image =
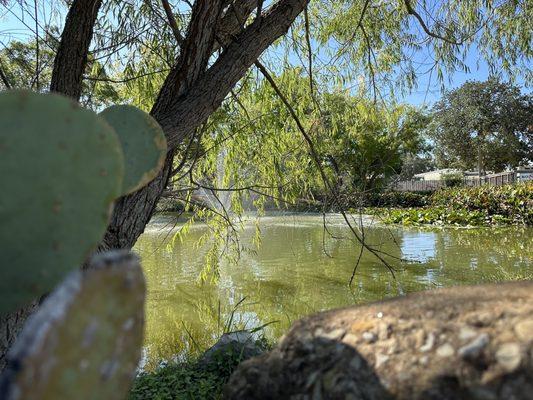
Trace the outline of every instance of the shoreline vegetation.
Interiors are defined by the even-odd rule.
[[[153,399],[162,400],[185,399],[222,399],[224,387],[239,364],[250,358],[270,350],[275,346],[262,333],[262,327],[240,331],[239,326],[235,325],[218,337],[213,346],[207,349],[196,348],[199,353],[185,354],[178,359],[169,361],[162,360],[156,369],[140,372],[135,379],[129,393],[128,400],[136,400]],[[195,342],[191,336],[191,341]]]
[[[380,216],[380,222],[387,224],[411,225],[418,226],[424,225],[435,226],[478,227],[489,227],[518,225],[533,226],[533,181],[499,186],[461,187],[453,187],[443,188],[433,192],[424,192],[418,193],[412,192],[386,191],[367,194],[364,198],[352,201],[352,206],[347,209],[348,213],[357,214],[361,213],[369,215]],[[319,201],[303,200],[295,206],[287,208],[285,212],[306,213],[322,213],[323,207]],[[179,213],[179,217],[183,218],[192,215],[191,211],[183,211],[182,205],[176,200],[167,200],[158,206],[157,214]],[[329,210],[333,213],[337,210]]]
[[[394,192],[384,193],[376,197],[369,207],[364,207],[364,212],[373,215],[378,214],[382,215],[381,221],[387,224],[418,225],[455,226],[481,227],[487,226],[525,225],[529,226],[533,225],[533,181],[509,185],[453,188],[441,189],[431,194],[421,194],[406,192]]]

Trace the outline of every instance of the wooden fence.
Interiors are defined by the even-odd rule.
[[[504,172],[496,174],[492,174],[479,178],[466,178],[454,186],[465,186],[474,187],[484,185],[495,185],[495,186],[513,183],[517,181],[517,173],[513,171],[514,172]],[[394,182],[391,186],[392,189],[398,191],[425,192],[433,191],[446,186],[446,181],[442,180],[408,180],[406,181],[402,181]]]

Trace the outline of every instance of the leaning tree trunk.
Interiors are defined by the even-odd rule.
[[[167,185],[172,167],[172,153],[183,140],[191,135],[220,105],[231,90],[269,45],[286,33],[295,18],[303,11],[309,0],[280,0],[259,18],[242,30],[240,21],[247,18],[258,2],[255,0],[245,0],[240,2],[238,10],[233,15],[231,9],[222,17],[217,25],[216,39],[223,42],[224,51],[210,69],[198,71],[197,67],[208,64],[206,59],[199,63],[202,58],[202,49],[209,49],[208,54],[219,48],[220,44],[212,42],[205,32],[197,33],[194,18],[191,23],[178,65],[168,76],[151,113],[164,129],[171,150],[162,171],[157,178],[148,185],[137,192],[123,198],[117,203],[101,249],[122,248],[129,248],[133,246],[150,219],[157,203]],[[198,21],[200,31],[206,31],[206,19]],[[206,1],[206,6],[213,13],[213,2]],[[191,62],[189,51],[197,54],[193,57],[196,62]],[[204,13],[202,18],[208,18],[208,13]],[[205,2],[197,1],[195,5]]]
[[[191,136],[195,131],[219,106],[235,85],[265,50],[277,39],[286,33],[292,23],[308,4],[309,0],[279,0],[243,29],[243,23],[260,2],[256,0],[236,0],[232,3],[225,0],[197,0],[194,5],[190,24],[176,64],[166,79],[151,113],[161,125],[167,138],[169,149],[164,168],[154,180],[138,191],[119,200],[116,204],[111,221],[99,250],[118,248],[131,248],[144,230],[153,213],[156,204],[167,185],[172,167],[174,153],[184,139]],[[51,87],[54,91],[79,99],[82,87],[83,72],[86,66],[88,50],[101,0],[74,0],[70,8],[55,61]],[[0,370],[4,368],[5,353],[19,332],[26,317],[36,307],[36,303],[0,320]],[[214,64],[208,67],[208,62],[214,51],[222,47],[223,51]],[[222,16],[221,13],[228,3],[232,4]]]

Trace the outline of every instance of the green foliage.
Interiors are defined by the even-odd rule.
[[[159,400],[190,399],[221,399],[222,387],[228,379],[215,373],[206,371],[198,368],[196,364],[192,363],[176,363],[164,367],[152,373],[143,374],[136,379],[130,393],[129,399],[134,400],[155,399]]]
[[[403,208],[427,206],[430,194],[428,193],[418,193],[399,191],[387,191],[385,192],[373,192],[364,196],[364,205],[371,207],[398,207]]]
[[[240,361],[236,356],[232,359],[225,360],[228,362],[220,372],[214,371],[209,371],[202,368],[195,363],[178,363],[167,365],[152,373],[141,374],[135,381],[130,393],[129,399],[133,400],[142,399],[175,400],[212,399],[222,399],[222,388],[228,380],[234,368]]]
[[[484,275],[484,280],[488,282],[520,281],[533,280],[533,272],[529,271],[516,271],[507,269],[500,267],[495,273],[485,276]]]
[[[528,83],[533,77],[529,63],[532,55],[531,38],[529,27],[533,12],[530,2],[486,0],[409,1],[433,35],[429,35],[422,29],[418,20],[409,14],[405,1],[385,0],[376,3],[364,1],[341,0],[337,1],[314,1],[309,4],[312,24],[312,35],[320,51],[313,55],[316,64],[329,55],[334,62],[325,64],[324,69],[330,80],[344,86],[350,83],[357,89],[367,92],[373,91],[377,99],[384,92],[404,93],[417,87],[417,78],[428,71],[442,83],[450,71],[459,70],[466,73],[470,72],[471,65],[466,64],[465,60],[474,46],[480,59],[487,62],[492,73],[506,74],[512,77],[523,76]],[[428,55],[434,62],[427,68],[420,68],[418,54]],[[303,38],[304,25],[302,22],[297,38]]]
[[[372,190],[382,187],[390,176],[398,174],[401,170],[404,157],[409,154],[414,155],[421,151],[424,146],[424,140],[423,131],[427,123],[427,118],[422,111],[410,106],[390,104],[382,107],[364,99],[336,94],[326,94],[324,98],[324,115],[321,128],[322,135],[319,140],[324,141],[323,150],[328,160],[335,164],[334,168],[344,179],[348,181],[353,190],[360,191]]]
[[[456,166],[468,169],[476,168],[483,172],[489,170],[501,171],[509,166],[516,167],[521,163],[533,160],[533,135],[531,129],[533,122],[533,96],[521,95],[519,87],[504,83],[492,78],[485,82],[468,81],[459,88],[444,94],[443,98],[435,105],[432,126],[432,134],[436,142],[435,150],[438,164],[443,167]]]
[[[39,53],[39,59],[37,60],[36,42],[34,40],[26,42],[14,40],[0,50],[0,67],[5,74],[7,80],[13,89],[26,89],[38,91],[48,88],[51,80],[54,58],[58,43],[53,36],[57,37],[61,34],[53,27],[47,27],[47,34],[40,40]],[[96,80],[84,80],[82,84],[82,96],[80,101],[82,105],[95,110],[120,101],[119,94],[113,85],[108,81],[109,77],[107,70],[103,64],[90,55],[88,56],[87,74],[94,76]],[[0,79],[0,89],[5,90],[5,84]]]
[[[384,221],[388,223],[413,224],[458,225],[481,226],[516,224],[533,225],[533,182],[528,182],[520,184],[501,186],[491,186],[452,188],[448,188],[437,191],[429,199],[427,208],[407,209],[403,210],[399,209],[385,210],[386,216]]]
[[[276,78],[278,86],[282,88],[294,107],[299,119],[314,141],[321,165],[317,166],[293,119],[284,104],[266,81],[254,86],[253,82],[245,82],[240,90],[239,103],[228,103],[213,117],[202,138],[201,149],[210,149],[202,163],[197,163],[194,176],[195,181],[210,179],[220,187],[256,186],[267,195],[293,203],[300,198],[312,199],[317,196],[323,196],[325,191],[318,167],[322,168],[330,178],[342,177],[343,184],[353,190],[364,190],[381,186],[387,178],[401,170],[403,155],[415,154],[425,146],[424,129],[427,122],[427,116],[418,109],[403,105],[379,106],[362,97],[352,96],[346,93],[325,91],[319,95],[309,96],[308,77],[299,69],[289,69]],[[243,193],[235,193],[234,200],[242,199]]]
[[[446,174],[442,174],[441,178],[444,182],[446,187],[457,187],[462,185],[464,181],[464,177],[463,174],[459,173],[448,173]]]
[[[121,143],[125,161],[125,173],[122,194],[129,194],[139,189],[155,178],[163,166],[167,150],[165,135],[158,123],[148,114],[133,106],[127,105],[116,105],[108,108],[99,114],[115,130]]]
[[[207,221],[211,230],[200,243],[218,241],[206,258],[206,269],[216,277],[217,265],[224,249],[233,250],[236,254],[243,250],[236,234],[244,208],[259,210],[260,215],[266,206],[282,208],[287,207],[294,208],[304,203],[313,204],[319,199],[324,209],[331,209],[332,203],[321,176],[321,169],[331,182],[338,182],[342,192],[347,194],[381,186],[388,177],[399,171],[404,154],[416,154],[424,144],[423,130],[427,119],[423,112],[413,107],[392,104],[388,107],[375,104],[367,99],[343,92],[328,90],[310,95],[308,76],[299,68],[286,70],[274,79],[292,104],[299,120],[314,142],[319,166],[312,155],[294,119],[269,83],[265,81],[255,82],[252,78],[241,83],[238,101],[226,102],[190,143],[192,149],[179,157],[176,164],[185,159],[184,171],[192,170],[176,178],[173,183],[178,193],[186,193],[192,187],[211,198],[202,211],[195,208],[195,197],[183,195],[184,202],[188,203],[188,209],[196,212],[195,217]],[[235,227],[227,226],[234,221]]]
[[[0,50],[0,65],[12,87],[18,88],[37,89],[37,81],[35,73],[37,68],[36,61],[36,45],[35,41],[25,42],[17,41],[13,41],[8,45]],[[41,85],[45,86],[50,82],[52,70],[54,51],[47,46],[39,50],[39,60],[40,66],[44,66],[40,72],[39,77]],[[0,79],[0,88],[5,90],[4,84]]]
[[[0,94],[0,119],[2,123],[0,134],[0,163],[3,176],[3,195],[0,199],[0,219],[2,223],[0,239],[4,246],[2,267],[0,314],[4,314],[49,291],[65,276],[66,272],[81,265],[87,256],[99,243],[106,229],[113,201],[120,196],[124,168],[122,151],[115,132],[93,112],[81,108],[75,103],[61,96],[36,94],[28,91],[9,91]]]
[[[418,209],[394,209],[385,211],[386,216],[383,220],[387,223],[397,223],[406,225],[432,224],[437,225],[482,226],[487,225],[504,224],[509,222],[506,218],[499,216],[487,216],[483,211],[472,211],[452,209],[444,207],[429,207]]]
[[[435,206],[441,206],[472,211],[478,211],[483,212],[490,216],[500,215],[515,223],[520,223],[529,225],[533,224],[533,181],[516,184],[499,186],[485,185],[478,187],[466,187],[440,190],[434,193],[431,199],[431,204]]]
[[[0,397],[7,400],[22,399],[80,399],[95,400],[99,399],[122,400],[129,389],[140,358],[143,334],[145,287],[144,276],[137,257],[127,252],[98,255],[87,270],[74,272],[51,294],[28,321],[9,354],[8,366],[1,389]]]
[[[243,354],[239,352],[230,351],[222,351],[215,354],[207,364],[194,358],[184,362],[173,362],[163,365],[154,371],[141,374],[135,380],[129,396],[129,400],[143,400],[148,399],[169,400],[222,399],[223,388],[234,370],[243,360]],[[264,339],[259,339],[256,344],[261,351],[269,350],[270,346]]]

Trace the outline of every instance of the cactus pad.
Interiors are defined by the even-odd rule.
[[[137,257],[131,253],[122,251],[97,255],[87,270],[73,272],[45,301],[36,314],[30,317],[8,356],[8,365],[0,384],[0,398],[8,400],[22,399],[29,400],[75,399],[80,400],[121,400],[126,398],[140,358],[143,337],[145,282]]]
[[[125,175],[123,185],[123,194],[132,193],[148,183],[155,178],[163,166],[167,150],[166,139],[162,129],[155,119],[143,111],[131,105],[116,105],[108,108],[99,114],[115,129],[122,144],[125,160]]]
[[[78,104],[62,96],[53,94],[39,94],[28,91],[7,91],[0,94],[0,168],[2,175],[2,194],[0,198],[0,242],[2,246],[2,261],[0,269],[0,316],[20,307],[50,290],[63,279],[67,272],[80,266],[93,248],[99,243],[106,229],[113,200],[120,196],[124,164],[120,143],[113,129],[92,111],[82,109]]]

